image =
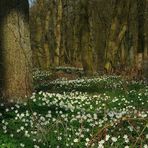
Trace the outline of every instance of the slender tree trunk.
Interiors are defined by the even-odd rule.
[[[27,96],[31,95],[32,89],[32,64],[31,60],[32,56],[30,44],[29,23],[29,8],[28,1],[26,0],[1,0],[0,3],[0,34],[1,32],[0,41],[0,47],[2,59],[1,58],[2,80],[2,85],[1,89],[3,97],[9,102],[12,101],[16,102],[17,101],[23,101],[25,100],[25,96]]]
[[[60,62],[59,59],[60,61],[60,54],[61,40],[61,27],[62,23],[61,25],[62,19],[62,2],[63,1],[59,0],[57,2],[57,17],[55,30],[56,44],[55,54],[54,61],[55,66],[58,66]]]
[[[44,64],[43,63],[43,57],[41,44],[42,32],[41,22],[39,21],[41,21],[39,17],[37,16],[36,20],[36,24],[35,33],[33,37],[35,38],[33,38],[34,42],[35,46],[34,45],[33,52],[33,57],[34,57],[33,61],[36,61],[37,59],[37,66],[40,68],[42,68]]]
[[[43,43],[44,41],[43,45],[45,57],[44,56],[45,62],[45,69],[48,70],[50,66],[50,53],[49,42],[50,44],[49,35],[49,28],[50,18],[50,14],[51,14],[49,10],[48,9],[48,13],[47,11],[46,14],[44,26],[44,31],[43,29],[44,35],[44,39]]]
[[[137,55],[137,66],[139,75],[143,74],[142,73],[143,61],[144,53],[144,49],[145,45],[144,44],[145,40],[144,35],[144,14],[146,3],[146,1],[144,0],[137,0],[137,8],[138,14],[137,12],[138,26],[138,40]]]

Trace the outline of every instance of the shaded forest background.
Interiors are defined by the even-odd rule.
[[[82,67],[87,75],[91,75],[97,72],[105,73],[104,72],[136,76],[141,74],[144,68],[144,74],[148,76],[147,71],[148,43],[148,0],[130,0],[126,1],[118,0],[47,0],[35,0],[31,2],[30,11],[31,42],[33,53],[33,66],[46,70],[52,67],[61,66],[69,66]]]
[[[52,71],[59,67],[81,68],[83,71],[83,76],[93,76],[96,74],[113,74],[125,76],[126,78],[131,79],[135,78],[148,80],[148,4],[148,0],[98,0],[21,0],[1,0],[0,3],[0,60],[0,95],[3,98],[12,98],[13,95],[16,100],[20,97],[28,96],[32,93],[33,87],[33,80],[32,69],[51,72],[54,76],[58,73]],[[72,75],[73,79],[77,78]]]

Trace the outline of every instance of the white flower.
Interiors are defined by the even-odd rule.
[[[19,128],[22,130],[24,130],[24,127],[22,126]]]
[[[3,126],[3,128],[5,131],[7,127],[5,126]]]
[[[129,143],[129,139],[125,139],[125,143]]]
[[[82,133],[80,137],[83,138],[84,138],[84,135]]]
[[[99,143],[100,145],[101,143],[101,145],[105,143],[104,139],[103,141],[102,139]]]
[[[129,146],[125,146],[124,148],[129,148]]]
[[[35,112],[33,112],[33,116],[36,116],[38,114]]]
[[[148,145],[146,144],[145,143],[144,148],[148,148]]]
[[[69,147],[69,145],[70,144],[66,143],[66,146]]]
[[[38,140],[34,138],[33,141],[36,142]]]
[[[104,148],[104,146],[100,144],[99,143],[98,148]]]
[[[19,116],[24,117],[25,116],[24,113],[20,113],[22,114]]]
[[[97,118],[97,114],[94,114],[94,119],[97,120],[98,116]]]
[[[110,135],[106,135],[105,140],[108,141],[110,137]]]
[[[10,134],[10,137],[14,137],[14,135],[12,134]]]
[[[125,135],[122,137],[124,138],[126,143],[130,142],[129,141],[128,137],[129,136]]]
[[[76,137],[76,139],[74,139],[74,142],[77,143],[79,141]]]
[[[6,108],[6,112],[8,112],[10,110]]]
[[[24,147],[26,146],[22,143],[20,143],[21,148],[22,147]]]
[[[62,138],[60,135],[58,138],[59,141],[63,139]]]
[[[123,138],[126,139],[129,137],[126,135],[124,135]]]
[[[86,142],[89,142],[89,138],[86,138]]]
[[[15,110],[15,113],[18,113],[18,110]]]
[[[115,141],[116,143],[117,139],[116,137],[112,137],[111,139],[114,143]]]
[[[34,144],[34,148],[41,148],[39,146],[35,145]]]
[[[17,133],[21,132],[20,131],[20,129],[17,129]]]

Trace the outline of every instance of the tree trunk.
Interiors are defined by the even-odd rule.
[[[59,0],[57,2],[57,17],[55,31],[56,45],[55,53],[54,62],[54,66],[59,66],[60,60],[59,62],[60,58],[60,54],[61,40],[61,27],[62,23],[61,25],[62,19],[62,2],[63,1]]]
[[[49,30],[50,16],[51,13],[48,9],[48,12],[46,12],[46,16],[45,19],[43,33],[44,31],[44,37],[43,44],[44,52],[45,58],[44,56],[45,62],[45,69],[48,70],[49,70],[50,64],[50,50],[49,45],[50,41],[49,36]]]
[[[29,23],[29,5],[27,0],[1,0],[0,3],[0,34],[1,32],[0,41],[1,63],[1,80],[2,78],[1,85],[2,83],[1,90],[1,95],[9,102],[13,101],[14,102],[20,101],[21,102],[26,101],[25,96],[27,96],[31,95],[32,89],[32,64],[31,60],[32,56],[30,44]]]
[[[113,70],[113,67],[115,67],[115,59],[117,52],[120,47],[122,41],[124,37],[127,30],[127,24],[130,2],[130,0],[128,2],[120,0],[121,1],[117,0],[116,1],[114,10],[114,14],[110,30],[110,33],[109,38],[107,43],[106,52],[106,61],[105,68],[110,74]]]
[[[138,15],[137,13],[138,25],[138,40],[137,55],[137,66],[139,75],[143,74],[142,73],[143,62],[144,52],[144,45],[145,47],[144,42],[145,42],[144,33],[144,14],[146,3],[146,1],[144,0],[137,0],[137,7]]]
[[[91,36],[89,20],[89,14],[88,10],[89,0],[81,0],[80,7],[81,7],[80,11],[81,9],[80,20],[80,46],[81,54],[82,64],[84,71],[86,75],[90,75],[94,74],[93,59],[93,51],[91,45],[91,38],[90,38]]]

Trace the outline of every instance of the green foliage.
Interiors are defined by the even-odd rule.
[[[45,148],[49,147],[54,148],[58,146],[62,148],[68,147],[75,148],[81,148],[89,146],[102,148],[104,146],[105,148],[114,147],[126,148],[131,147],[137,148],[141,145],[146,147],[148,142],[147,128],[148,120],[148,113],[147,109],[148,97],[148,87],[142,82],[138,82],[134,81],[128,82],[116,76],[103,76],[99,78],[72,80],[74,81],[60,80],[53,81],[47,86],[52,85],[52,89],[48,89],[53,91],[52,93],[41,91],[37,93],[34,93],[27,103],[21,104],[15,104],[14,106],[8,107],[1,103],[0,112],[0,147],[16,148],[25,147]]]

